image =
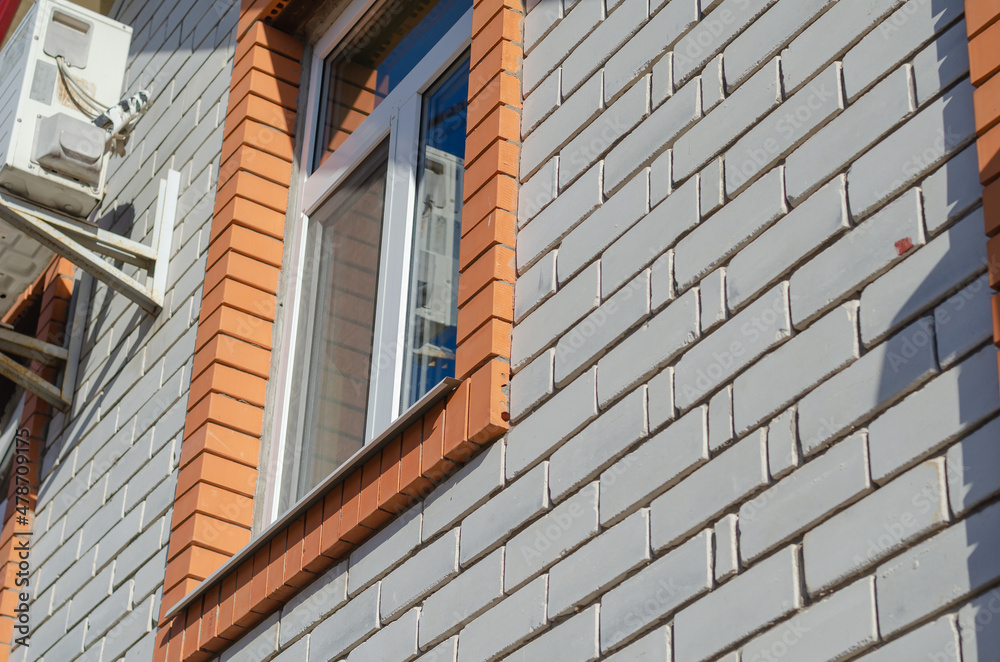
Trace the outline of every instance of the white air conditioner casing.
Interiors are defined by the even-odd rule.
[[[86,218],[103,200],[109,155],[95,148],[101,132],[78,107],[61,79],[56,56],[64,57],[70,74],[104,109],[117,103],[121,98],[132,33],[132,28],[63,0],[37,0],[0,53],[0,185],[3,191],[78,218]],[[60,158],[67,154],[78,164],[59,170]]]

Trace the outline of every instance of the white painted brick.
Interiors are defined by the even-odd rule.
[[[561,100],[561,69],[557,69],[548,76],[528,95],[524,98],[521,117],[521,131],[522,139],[527,137],[540,123],[559,107]],[[522,215],[520,207],[518,213],[520,223]]]
[[[685,288],[710,271],[767,228],[787,212],[783,188],[783,174],[780,166],[765,176],[680,241],[676,251],[675,275],[679,286]]]
[[[771,421],[768,427],[768,468],[773,479],[781,479],[799,465],[799,452],[796,419],[796,408],[792,407],[781,414]]]
[[[915,248],[922,246],[925,242],[921,218],[919,191],[912,189],[901,197],[855,228],[793,273],[790,283],[792,299],[792,319],[797,329],[803,327],[902,259],[895,242],[909,240]]]
[[[709,413],[708,436],[709,449],[713,453],[726,446],[734,440],[732,409],[732,385],[727,385],[713,396],[709,402]]]
[[[490,496],[502,487],[504,480],[503,444],[497,443],[492,445],[473,459],[431,493],[424,503],[422,530],[423,540],[428,540],[483,504]]]
[[[330,616],[319,622],[309,635],[310,645],[310,662],[335,659],[366,639],[379,628],[378,596],[380,584],[375,584],[352,599]]]
[[[676,295],[673,273],[673,250],[669,250],[653,262],[651,269],[651,311],[660,310],[664,305],[673,300]]]
[[[973,145],[952,157],[935,172],[923,180],[921,184],[923,198],[925,222],[928,233],[934,236],[951,221],[962,216],[969,208],[978,203],[982,195],[982,186],[979,181],[976,147]]]
[[[220,657],[220,662],[253,662],[270,658],[278,649],[278,637],[279,621],[278,614],[274,613],[248,633],[243,635],[240,639],[231,646],[225,649]]]
[[[992,347],[987,347],[932,380],[928,384],[888,410],[869,425],[869,448],[873,480],[879,483],[920,460],[1000,408],[996,395],[998,384],[995,352]]]
[[[564,95],[574,90],[606,61],[621,49],[645,22],[647,17],[646,4],[643,0],[622,0],[623,4],[610,13],[597,27],[564,61],[562,69]]]
[[[546,36],[549,32],[562,18],[560,3],[538,2],[535,6],[528,11],[524,21],[524,46],[526,54],[530,53],[542,38]]]
[[[523,69],[523,90],[525,94],[533,90],[540,81],[555,68],[558,64],[600,21],[602,13],[601,3],[596,0],[587,0],[578,7],[582,10],[570,13],[562,20],[551,31],[524,60]],[[543,3],[547,6],[542,11],[552,12],[552,3]],[[543,23],[548,18],[540,18]],[[535,11],[542,9],[540,4]]]
[[[721,582],[736,574],[739,570],[738,539],[737,529],[738,521],[737,516],[730,513],[714,524],[715,547],[714,574],[716,582]]]
[[[880,567],[876,575],[880,629],[884,636],[898,631],[955,602],[965,596],[987,586],[1000,578],[1000,504],[994,504],[949,528]]]
[[[846,198],[846,180],[842,175],[820,189],[737,253],[732,259],[727,270],[727,294],[730,307],[737,309],[763,289],[771,285],[794,265],[813,252],[830,238],[850,228]]]
[[[707,65],[700,76],[702,91],[703,110],[706,114],[725,99],[725,92],[723,62],[723,57],[721,53]]]
[[[411,659],[418,653],[417,644],[417,629],[420,610],[416,608],[411,610],[395,621],[382,628],[351,652],[346,662],[405,662]]]
[[[804,577],[809,595],[817,595],[860,573],[947,522],[948,516],[945,487],[945,465],[941,458],[921,464],[805,534],[803,548]]]
[[[84,645],[89,648],[130,612],[132,605],[132,585],[130,581],[125,583],[87,614],[88,627]]]
[[[517,220],[518,228],[522,228],[537,216],[539,212],[555,199],[558,193],[558,155],[550,159],[530,178],[523,181],[518,192],[518,205]]]
[[[456,575],[459,570],[458,558],[459,536],[459,529],[455,528],[422,549],[392,572],[381,582],[380,613],[382,621],[391,620]],[[285,625],[283,621],[282,629],[284,634]]]
[[[782,71],[787,91],[796,90],[821,69],[843,54],[854,42],[880,22],[890,12],[902,4],[904,0],[840,0],[796,37],[782,53]]]
[[[507,436],[507,451],[505,459],[507,478],[511,479],[531,467],[541,458],[546,456],[597,416],[597,405],[596,388],[597,372],[595,368],[582,375],[554,396],[529,416],[512,427]]]
[[[558,2],[536,2],[535,7],[530,7],[524,19],[524,52],[529,53],[537,46],[539,41],[562,19],[562,12]]]
[[[699,285],[700,299],[700,318],[702,331],[707,332],[726,319],[727,311],[725,288],[726,269],[722,267],[703,278]]]
[[[551,568],[548,574],[548,613],[550,618],[556,618],[570,611],[573,607],[587,604],[606,587],[612,586],[634,569],[650,559],[649,544],[649,512],[645,509],[637,512],[619,524],[605,532]]]
[[[602,470],[627,451],[630,446],[647,435],[648,431],[646,416],[646,396],[645,387],[640,387],[603,414],[552,454],[549,478],[549,488],[552,498],[557,501],[574,489],[598,475]]]
[[[54,644],[48,651],[38,651],[45,654],[51,660],[71,660],[76,659],[79,654],[83,652],[83,639],[86,623],[82,622],[67,632],[58,641],[46,642]],[[34,661],[40,659],[34,652],[29,650],[29,660]],[[38,638],[32,638],[36,645],[46,640]]]
[[[948,3],[940,6],[933,6],[925,0],[910,0],[886,19],[874,30],[867,35],[843,57],[845,86],[848,98],[852,100],[881,77],[892,67],[906,59],[941,30],[962,14],[963,6]]]
[[[747,564],[811,527],[830,513],[862,496],[871,489],[864,432],[859,433],[839,443],[821,457],[804,465],[753,500],[743,504],[739,510],[741,559]]]
[[[689,541],[651,564],[603,596],[601,603],[601,649],[605,651],[624,642],[653,623],[667,617],[679,607],[712,588],[712,531],[707,529]]]
[[[961,636],[961,658],[963,662],[988,662],[1000,648],[1000,628],[996,616],[1000,608],[1000,591],[995,589],[969,602],[959,611],[958,620]],[[952,656],[944,659],[948,660],[957,659],[957,653],[952,647],[954,626],[949,633],[953,636],[947,640],[947,648],[941,647]]]
[[[351,553],[348,572],[348,594],[352,596],[375,580],[388,572],[405,558],[421,543],[421,518],[422,504],[417,504],[387,524]]]
[[[304,637],[296,642],[290,647],[282,649],[278,656],[273,658],[274,662],[299,662],[308,658],[308,637]],[[150,645],[148,655],[152,656],[153,645]],[[142,659],[151,659],[147,657]]]
[[[604,98],[609,101],[652,64],[663,52],[671,50],[670,48],[687,30],[697,22],[699,15],[698,0],[671,0],[661,11],[657,12],[641,30],[630,39],[609,59],[604,68],[605,80]]]
[[[505,540],[511,533],[549,508],[548,487],[548,462],[544,462],[527,473],[472,513],[461,524],[460,562],[464,566],[477,559]]]
[[[692,178],[654,208],[604,251],[602,258],[602,293],[606,297],[623,285],[634,275],[672,246],[678,237],[697,225],[699,221],[698,178]],[[669,276],[670,269],[665,269],[665,275]]]
[[[514,289],[514,318],[517,323],[556,292],[556,265],[557,251],[553,250],[546,255],[525,272],[517,277]]]
[[[832,4],[835,0],[781,0],[738,36],[724,51],[725,76],[727,89],[731,91],[740,85],[748,75],[780,51],[782,47]]]
[[[459,639],[458,662],[486,662],[497,658],[518,645],[546,625],[546,607],[547,577],[541,576],[472,622],[462,630]]]
[[[938,372],[933,340],[933,323],[929,317],[920,320],[870,351],[858,361],[804,397],[799,407],[799,423],[803,452],[809,456],[842,431],[873,415]]]
[[[674,93],[673,68],[673,64],[674,52],[665,53],[653,66],[652,71],[652,95],[651,100],[653,108],[658,106],[667,99]]]
[[[724,157],[719,157],[711,162],[701,172],[698,178],[700,189],[700,208],[702,217],[707,217],[722,207],[725,202],[724,185],[723,181],[724,173]]]
[[[96,651],[105,659],[109,660],[152,659],[152,647],[147,647],[141,642],[148,640],[148,634],[156,634],[151,632],[154,621],[152,617],[154,605],[158,608],[158,597],[150,596],[146,601],[136,605],[128,614],[121,614],[122,618],[106,635],[103,640],[103,646],[95,646]],[[137,648],[146,652],[146,658],[139,658]],[[135,658],[127,657],[131,654],[136,654]]]
[[[432,649],[416,660],[415,662],[456,662],[457,658],[458,638],[457,634]]]
[[[629,454],[600,475],[601,488],[600,507],[601,522],[604,527],[614,523],[631,513],[638,506],[644,506],[652,499],[668,489],[709,459],[706,434],[706,407],[693,410]]]
[[[549,345],[555,341],[558,336],[599,305],[600,297],[600,264],[594,263],[577,277],[559,289],[552,297],[521,320],[512,336],[512,364],[515,370],[520,369]],[[560,264],[564,254],[560,251]]]
[[[789,155],[786,161],[786,185],[788,198],[795,204],[814,190],[877,141],[913,110],[910,65],[905,65],[888,76],[867,94],[849,107]]]
[[[990,467],[997,467],[1000,460],[1000,446],[995,441],[1000,433],[1000,419],[995,419],[950,448],[947,453],[949,498],[952,510],[957,515],[961,515],[996,495],[1000,490],[1000,475]]]
[[[699,71],[713,58],[722,51],[726,44],[739,34],[777,0],[725,0],[713,11],[708,14],[708,3],[703,2],[703,10],[707,15],[675,46],[675,76],[677,81],[682,83],[688,80],[690,76]]]
[[[767,483],[766,444],[763,434],[754,433],[713,459],[652,502],[651,511],[651,539],[654,550],[659,550],[673,545],[683,538],[704,526],[734,504],[738,503]]]
[[[504,574],[505,591],[509,593],[533,576],[567,555],[586,540],[598,532],[598,483],[595,481],[578,492],[508,541],[506,548]]]
[[[697,345],[683,355],[675,366],[675,400],[679,409],[685,410],[721,385],[730,381],[731,377],[776,345],[790,336],[791,328],[789,313],[788,287],[786,283],[781,283],[731,319]]]
[[[137,538],[142,531],[141,525],[142,519],[142,508],[133,508],[131,512],[127,514],[97,544],[96,563],[96,568],[102,568],[119,555],[128,544]],[[151,556],[156,550],[148,550]]]
[[[473,566],[464,570],[457,577],[428,597],[424,602],[421,611],[418,638],[419,648],[424,649],[455,633],[461,625],[501,599],[503,595],[503,566],[504,549],[500,548]]]
[[[111,594],[112,567],[109,565],[95,575],[89,555],[72,566],[68,572],[62,574],[55,585],[53,593],[53,602],[57,605],[72,597],[67,617],[67,625],[72,626],[86,617],[101,602]]]
[[[655,110],[613,149],[606,157],[603,184],[603,189],[606,194],[615,190],[633,174],[673,143],[677,136],[701,116],[700,88],[697,80],[693,81],[676,92],[664,103]]]
[[[848,176],[849,198],[852,215],[856,218],[862,217],[917,179],[972,140],[975,134],[971,84],[965,80],[916,115],[852,164]]]
[[[808,85],[781,105],[754,127],[726,153],[726,194],[732,197],[786,155],[796,146],[842,111],[844,107],[839,63],[829,67]]]
[[[596,75],[565,100],[547,119],[543,121],[523,143],[520,155],[520,176],[526,177],[531,175],[563,144],[600,112],[602,105],[600,76]],[[530,57],[525,60],[525,82],[529,70],[528,63],[532,61]],[[598,4],[595,0],[587,0],[587,6]]]
[[[899,660],[916,660],[922,657],[935,662],[959,662],[959,645],[954,616],[948,615],[928,624],[858,659],[861,662],[895,662]],[[965,660],[969,662],[970,658],[966,655]],[[976,662],[974,657],[971,662]]]
[[[633,129],[649,111],[649,77],[647,76],[635,82],[629,90],[599,115],[574,138],[562,148],[559,154],[559,188],[563,189],[588,168],[594,164],[604,153]]]
[[[972,278],[982,267],[982,237],[984,222],[981,207],[923,247],[865,289],[861,298],[861,326],[862,340],[867,346],[877,342],[942,299],[959,284]]]
[[[511,420],[515,422],[554,392],[553,376],[553,368],[556,350],[551,349],[543,353],[530,363],[513,375],[510,389],[510,408]]]
[[[798,553],[793,545],[775,554],[678,613],[674,620],[674,662],[701,662],[801,606]]]
[[[674,301],[602,358],[598,364],[598,392],[599,404],[603,407],[631,389],[635,385],[673,360],[681,351],[699,336],[697,292],[693,290]]]
[[[779,59],[775,58],[718,106],[694,127],[677,140],[674,146],[674,179],[678,181],[685,179],[754,125],[781,101],[781,92]]]
[[[347,599],[346,587],[347,583],[347,564],[346,561],[325,572],[289,600],[282,608],[279,643],[280,648],[285,649],[290,642],[345,603]]]
[[[734,426],[737,437],[758,425],[787,406],[828,377],[855,361],[859,355],[857,332],[857,302],[850,302],[833,311],[786,344],[758,362],[737,378],[734,385]]]
[[[755,662],[774,658],[782,654],[789,655],[791,659],[812,660],[834,660],[871,646],[879,640],[875,609],[874,578],[868,577],[811,606],[788,621],[775,627],[754,639],[743,647],[741,655],[748,662]]]
[[[969,73],[969,59],[967,29],[964,19],[947,30],[915,56],[913,61],[918,105],[922,105],[943,89]]]
[[[671,638],[670,625],[658,628],[613,655],[603,658],[608,662],[633,662],[637,660],[645,661],[647,660],[654,661],[670,660]]]
[[[534,662],[538,660],[546,660],[550,662],[591,662],[599,657],[598,637],[599,605],[594,605],[553,628],[527,645],[504,658],[505,662]]]
[[[650,270],[646,269],[630,283],[608,299],[597,309],[559,339],[555,349],[555,381],[560,388],[578,375],[597,358],[604,354],[607,348],[613,346],[628,330],[648,316],[649,310]]]
[[[557,271],[559,283],[563,284],[582,269],[587,264],[599,256],[602,251],[648,212],[648,171],[642,170],[616,194],[604,203],[565,237],[560,245]]]
[[[938,306],[934,312],[937,347],[937,352],[942,368],[948,368],[966,356],[992,336],[992,324],[990,300],[992,292],[988,286],[988,275],[982,275]]]
[[[651,207],[657,205],[669,195],[673,192],[672,185],[672,176],[671,172],[672,166],[672,150],[667,149],[661,155],[654,159],[650,167],[650,179]]]
[[[668,367],[651,379],[647,384],[647,402],[649,422],[649,429],[653,431],[659,429],[665,423],[674,419],[675,415],[675,410],[673,402],[673,369]]]

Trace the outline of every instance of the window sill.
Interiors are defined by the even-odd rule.
[[[244,547],[161,616],[160,622],[166,622],[178,615],[202,596],[225,576],[235,571],[240,565],[266,546],[278,533],[284,530],[297,518],[301,517],[313,506],[321,501],[333,488],[350,474],[357,470],[434,406],[442,401],[463,382],[453,378],[445,378],[422,398],[397,418],[379,435],[370,443],[361,448],[328,477],[308,493],[280,517],[263,530]]]

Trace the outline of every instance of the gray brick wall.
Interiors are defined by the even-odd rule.
[[[223,660],[491,662],[495,660],[816,661],[995,660],[1000,640],[1000,475],[997,470],[1000,398],[990,322],[961,0],[540,0],[527,4],[523,90],[525,96],[510,433],[224,653]],[[211,197],[217,146],[234,14],[199,1],[184,11],[213,19],[213,30],[138,2],[120,10],[138,29],[130,80],[157,79],[175,102],[155,105],[119,171],[120,189],[107,206],[135,200],[136,214],[118,219],[137,236],[149,231],[150,177],[171,166],[184,171],[186,215],[177,241],[169,315],[150,323],[98,286],[76,412],[55,426],[39,515],[36,611],[46,659],[148,660],[169,515],[171,469],[176,463]],[[157,394],[150,405],[125,396],[134,388]],[[181,48],[191,40],[221,44],[218,49]]]
[[[523,155],[512,360],[512,427],[506,438],[419,504],[397,528],[367,544],[321,582],[367,588],[310,625],[290,606],[278,620],[281,660],[627,660],[757,662],[768,660],[994,660],[1000,635],[1000,538],[996,436],[1000,431],[1000,395],[988,314],[980,188],[977,182],[962,0],[623,0],[529,1],[525,29]],[[420,529],[420,545],[402,531]]]
[[[181,173],[181,193],[163,313],[152,319],[123,297],[85,277],[83,286],[93,288],[73,412],[55,417],[50,428],[34,530],[32,626],[31,646],[14,649],[12,659],[48,662],[150,660],[161,595],[170,519],[189,383],[234,46],[238,3],[213,0],[182,0],[178,3],[120,0],[110,16],[134,27],[125,87],[130,92],[145,86],[153,91],[153,103],[138,124],[124,158],[112,157],[108,180],[108,195],[98,215],[100,225],[149,244],[159,182],[171,168]]]

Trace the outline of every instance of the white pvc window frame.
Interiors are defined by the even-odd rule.
[[[421,124],[422,96],[469,47],[471,42],[472,6],[463,15],[345,141],[312,173],[307,165],[313,163],[326,60],[378,0],[353,0],[314,48],[310,66],[310,84],[300,156],[299,211],[290,236],[287,288],[283,293],[285,322],[283,326],[271,432],[270,459],[271,475],[265,486],[262,529],[280,517],[280,492],[285,468],[283,460],[290,420],[291,393],[295,387],[294,362],[302,324],[308,324],[309,305],[301,300],[308,289],[303,281],[311,216],[348,176],[388,137],[389,149],[373,348],[365,444],[370,443],[398,417],[400,410],[408,296]]]

